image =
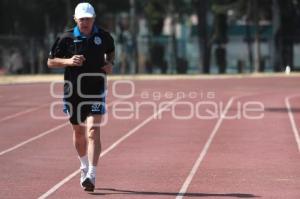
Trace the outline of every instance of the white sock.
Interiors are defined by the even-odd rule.
[[[87,176],[91,178],[95,178],[96,176],[96,166],[94,166],[90,165],[88,169],[88,173]]]
[[[84,171],[88,171],[89,162],[88,159],[87,155],[80,157],[78,157],[80,161],[81,165],[81,167],[79,168],[86,170]]]

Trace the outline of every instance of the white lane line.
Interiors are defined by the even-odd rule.
[[[222,122],[228,111],[231,106],[232,102],[234,101],[234,97],[231,97],[224,110],[221,114],[221,116],[218,120],[204,147],[199,155],[189,174],[176,197],[176,199],[182,199],[184,196],[190,184],[200,165],[206,155],[211,144],[217,132],[220,127]]]
[[[294,136],[298,147],[298,151],[300,152],[300,142],[299,131],[298,131],[294,116],[292,112],[292,110],[289,100],[294,97],[297,97],[295,96],[290,96],[285,98],[285,103],[287,108],[290,121]]]
[[[23,111],[21,111],[17,113],[10,115],[9,115],[5,117],[0,119],[0,122],[2,122],[6,121],[10,119],[12,119],[25,114],[35,111],[42,108],[50,105],[50,103],[47,103],[49,104],[45,104],[37,107],[27,109]]]
[[[26,140],[12,147],[0,152],[0,156],[1,156],[7,153],[17,149],[25,145],[34,141],[43,137],[60,129],[68,125],[69,123],[69,121],[54,127],[48,130],[43,132],[36,136]],[[116,100],[112,102],[107,105],[107,107],[109,107],[114,103],[119,101],[121,100]]]
[[[60,129],[68,125],[69,123],[70,122],[65,122],[67,123],[64,123],[55,127],[44,132],[36,136],[26,140],[27,141],[24,141],[12,147],[0,152],[0,156],[1,156],[7,153],[17,149],[25,145],[34,141],[43,137]]]
[[[160,109],[152,115],[142,122],[135,127],[119,139],[115,142],[109,147],[101,153],[100,157],[102,157],[104,156],[116,147],[130,136],[137,132],[140,129],[155,118],[163,111],[173,104],[180,99],[175,99],[171,101],[167,104],[167,105]],[[38,199],[44,199],[48,197],[56,191],[62,186],[69,181],[78,174],[80,173],[80,170],[78,169],[65,178],[59,182],[54,186],[48,190],[48,191],[41,195]]]

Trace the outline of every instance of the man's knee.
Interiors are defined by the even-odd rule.
[[[100,132],[100,127],[96,126],[91,126],[93,127],[89,127],[88,130],[88,139],[94,140],[98,138],[99,138]]]
[[[76,138],[80,138],[85,137],[85,132],[83,128],[81,126],[77,125],[75,126],[73,126],[73,133]]]

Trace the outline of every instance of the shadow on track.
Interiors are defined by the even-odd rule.
[[[261,196],[252,195],[254,194],[236,193],[214,194],[215,193],[186,193],[184,194],[172,192],[165,192],[145,191],[139,191],[127,190],[108,188],[96,188],[94,193],[90,193],[88,194],[97,196],[114,195],[138,195],[157,196],[175,196],[179,195],[187,197],[226,197],[245,198],[258,198]]]
[[[269,107],[271,108],[265,108],[265,111],[268,112],[273,112],[284,113],[288,112],[288,109],[286,108],[275,108]],[[292,108],[291,111],[293,113],[298,113],[300,112],[300,108]]]

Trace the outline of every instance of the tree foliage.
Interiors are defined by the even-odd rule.
[[[41,37],[45,35],[49,31],[62,31],[66,27],[71,25],[73,16],[74,9],[77,3],[83,2],[79,0],[29,0],[26,1],[22,0],[1,0],[0,5],[1,21],[2,27],[0,30],[0,34],[4,34],[15,35],[21,34],[27,36],[37,37]],[[107,13],[117,13],[123,10],[129,10],[129,5],[128,1],[110,0],[104,0],[98,1],[94,0],[90,0],[86,2],[92,3],[97,11],[97,15],[100,17]]]

